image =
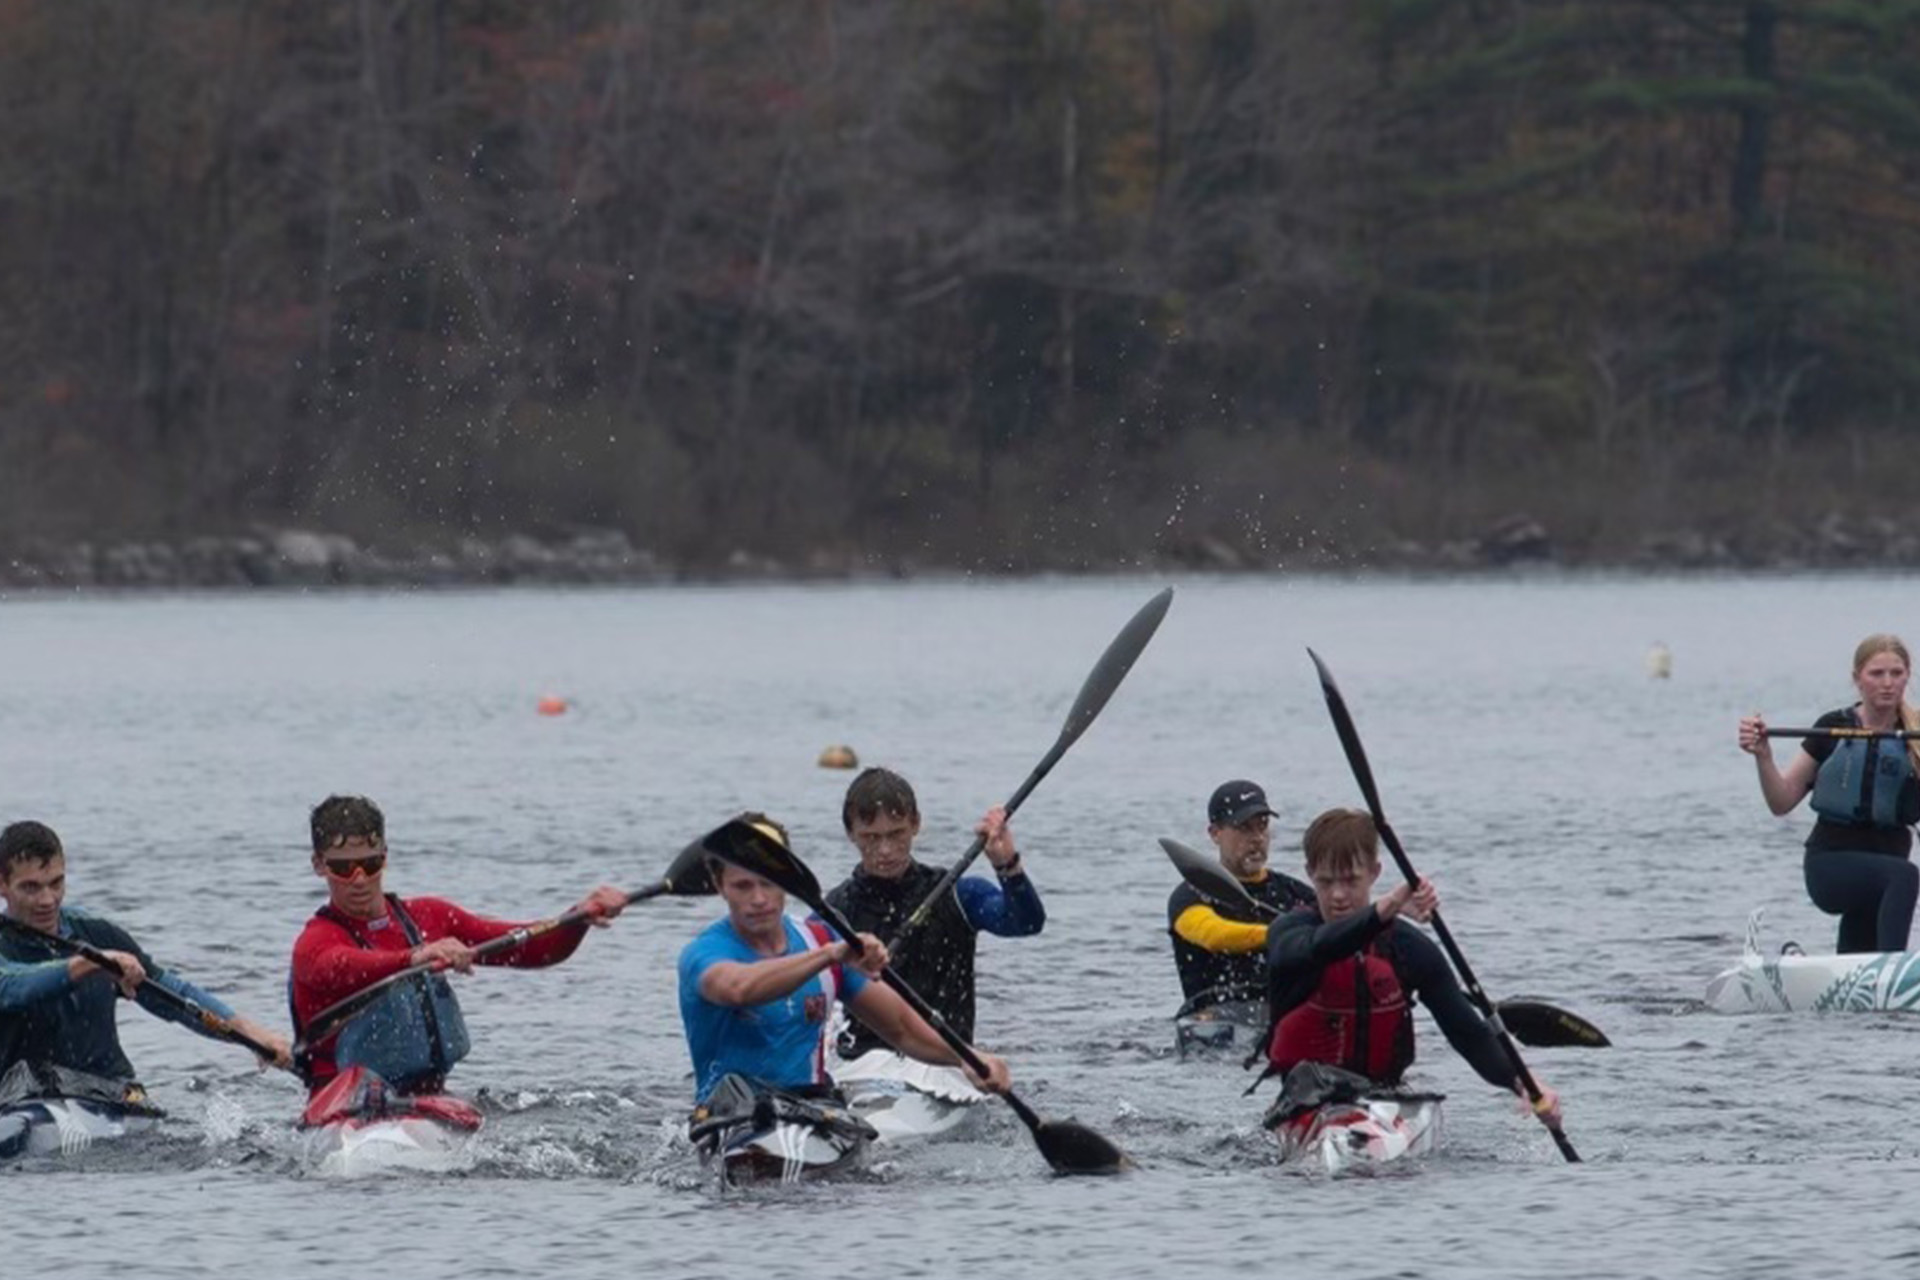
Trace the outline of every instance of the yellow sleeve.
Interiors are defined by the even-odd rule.
[[[1266,947],[1268,926],[1264,924],[1230,921],[1205,904],[1196,904],[1187,908],[1175,921],[1174,931],[1180,938],[1206,951],[1231,954],[1261,951]]]

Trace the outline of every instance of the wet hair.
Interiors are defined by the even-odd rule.
[[[1379,865],[1378,831],[1370,815],[1364,811],[1338,808],[1323,812],[1310,823],[1301,840],[1309,876],[1321,871],[1340,872]]]
[[[856,821],[871,822],[884,814],[913,821],[919,817],[916,795],[910,784],[896,772],[880,767],[869,767],[860,773],[849,786],[843,805],[843,826],[850,833]]]
[[[358,838],[371,843],[384,843],[384,817],[378,806],[366,797],[332,795],[315,807],[309,816],[313,851],[317,856],[344,844],[347,840]]]
[[[1909,651],[1900,637],[1891,633],[1876,633],[1867,637],[1856,647],[1851,671],[1856,678],[1872,658],[1883,652],[1896,655],[1911,674],[1913,666]],[[1901,727],[1908,730],[1920,730],[1920,712],[1903,698],[1898,713]],[[1920,774],[1920,739],[1909,739],[1906,744],[1911,764],[1916,774]]]
[[[54,858],[64,856],[64,849],[58,836],[51,828],[37,821],[17,821],[0,830],[0,879],[10,879],[16,867],[31,860],[44,866]]]

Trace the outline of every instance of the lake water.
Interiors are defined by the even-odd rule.
[[[494,1112],[471,1173],[340,1184],[303,1174],[290,1132],[301,1091],[234,1050],[123,1008],[123,1040],[169,1120],[156,1137],[69,1163],[0,1169],[8,1274],[524,1276],[1141,1276],[1252,1267],[1279,1274],[1363,1276],[1792,1276],[1920,1273],[1920,1139],[1910,1118],[1920,1020],[1878,1016],[1725,1018],[1701,1011],[1704,983],[1737,956],[1749,908],[1769,906],[1769,934],[1830,950],[1833,925],[1804,901],[1799,846],[1809,819],[1769,817],[1733,733],[1745,710],[1800,723],[1848,700],[1851,647],[1875,629],[1920,634],[1914,580],[1539,578],[1450,581],[1182,580],[1167,623],[1104,714],[1014,820],[1051,918],[1039,939],[982,941],[982,1043],[1006,1055],[1031,1103],[1107,1131],[1144,1166],[1121,1179],[1054,1179],[1004,1107],[971,1139],[897,1150],[868,1174],[832,1185],[718,1196],[674,1135],[691,1095],[672,972],[679,946],[717,912],[711,899],[640,905],[559,969],[478,973],[459,982],[477,1047],[453,1078]],[[788,822],[798,851],[830,885],[853,865],[837,816],[848,774],[815,767],[821,747],[842,741],[915,781],[926,820],[920,856],[950,862],[979,813],[1011,792],[1048,748],[1094,659],[1159,579],[568,592],[71,597],[0,600],[0,816],[47,820],[69,845],[70,897],[127,925],[153,954],[257,1017],[283,1024],[286,954],[323,890],[306,865],[306,811],[329,791],[365,791],[387,811],[394,891],[444,894],[486,913],[530,919],[563,910],[594,883],[648,883],[686,841],[746,806]],[[1423,1016],[1418,1080],[1451,1094],[1445,1152],[1398,1177],[1329,1181],[1278,1168],[1239,1070],[1173,1059],[1169,1018],[1178,1001],[1163,910],[1175,878],[1156,836],[1205,847],[1204,798],[1229,776],[1264,781],[1279,809],[1275,863],[1293,869],[1299,831],[1319,808],[1359,802],[1303,649],[1311,643],[1337,674],[1371,757],[1387,811],[1490,993],[1543,995],[1590,1015],[1615,1048],[1528,1052],[1535,1073],[1561,1091],[1582,1165],[1564,1165],[1543,1131],[1469,1073]],[[1659,640],[1675,654],[1671,680],[1649,680],[1642,657]],[[572,699],[569,715],[536,716],[543,693]]]

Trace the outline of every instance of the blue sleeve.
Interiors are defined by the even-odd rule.
[[[72,985],[68,976],[68,960],[51,960],[33,963],[23,963],[0,959],[0,1010],[21,1010],[63,994]]]
[[[126,930],[111,922],[79,909],[71,909],[68,913],[78,927],[83,921],[95,945],[132,954],[145,970],[149,982],[192,1002],[221,1018],[231,1020],[234,1011],[221,1000],[172,973],[155,961]],[[144,982],[135,994],[135,1002],[147,1012],[157,1017],[195,1030],[212,1038],[221,1038],[202,1024],[196,1016],[152,993]]]
[[[704,999],[699,990],[700,982],[706,970],[721,959],[717,945],[718,940],[714,934],[703,931],[682,948],[678,958],[679,992],[682,1003]]]
[[[198,988],[184,979],[164,969],[148,971],[148,981],[192,1002],[223,1019],[231,1020],[235,1015],[233,1010],[219,998]],[[146,983],[136,991],[136,999],[143,1009],[157,1017],[188,1027],[214,1038],[219,1038],[188,1011],[148,992]]]
[[[980,877],[963,877],[955,886],[963,910],[970,924],[977,930],[1005,937],[1031,936],[1040,933],[1045,923],[1045,909],[1029,877],[1024,874],[1016,874],[997,884]]]

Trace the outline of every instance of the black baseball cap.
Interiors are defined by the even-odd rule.
[[[1214,791],[1208,805],[1208,820],[1210,826],[1233,826],[1262,815],[1277,816],[1270,806],[1265,792],[1259,785],[1251,781],[1242,779],[1225,782]]]

